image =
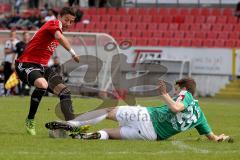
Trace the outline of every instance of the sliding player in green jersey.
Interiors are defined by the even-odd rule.
[[[205,135],[209,140],[218,141],[232,140],[230,137],[223,134],[219,135],[214,134],[211,128],[208,123],[206,118],[199,105],[197,100],[195,100],[193,96],[196,89],[196,85],[195,81],[191,78],[184,78],[175,82],[175,97],[171,98],[167,92],[165,83],[162,81],[159,82],[159,89],[161,96],[165,103],[165,105],[157,107],[147,106],[149,107],[133,106],[120,106],[112,108],[107,108],[106,111],[107,111],[106,118],[113,120],[118,122],[120,127],[113,129],[104,129],[94,133],[81,134],[81,139],[131,139],[154,140],[164,140],[181,132],[195,128],[200,135]],[[61,128],[70,129],[79,126],[83,125],[83,123],[76,120],[64,122],[51,122],[47,123],[46,127],[50,129],[54,129]]]

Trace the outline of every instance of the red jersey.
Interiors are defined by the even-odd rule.
[[[62,34],[62,23],[58,20],[52,20],[47,22],[46,22],[33,37],[27,45],[26,48],[23,53],[17,60],[17,62],[24,62],[35,63],[45,65],[47,65],[52,55],[59,44],[59,43],[55,38],[55,32],[59,30]]]

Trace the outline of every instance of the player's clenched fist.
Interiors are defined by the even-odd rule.
[[[79,63],[80,61],[80,57],[75,55],[73,56],[72,56],[75,62]]]

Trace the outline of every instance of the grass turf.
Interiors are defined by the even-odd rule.
[[[26,160],[29,159],[55,159],[59,160],[82,159],[153,159],[182,159],[186,160],[191,159],[201,159],[205,158],[209,160],[230,159],[240,159],[240,145],[239,141],[240,131],[240,118],[239,114],[240,110],[240,100],[229,100],[209,98],[200,98],[200,104],[214,132],[218,134],[223,133],[230,135],[235,139],[234,143],[216,143],[207,141],[206,138],[198,135],[196,130],[193,130],[181,133],[165,141],[158,142],[140,141],[119,141],[115,140],[103,141],[96,140],[86,141],[70,139],[52,139],[48,137],[48,133],[44,126],[45,123],[56,119],[55,110],[55,106],[58,102],[58,98],[48,97],[44,97],[40,105],[39,110],[36,116],[37,128],[37,136],[30,136],[25,133],[24,123],[28,110],[29,97],[2,97],[0,100],[0,158],[5,160],[10,159]],[[82,112],[90,109],[101,103],[101,101],[96,99],[84,99],[77,98],[73,99],[76,112]],[[146,106],[159,105],[162,103],[156,99],[138,99],[136,103]],[[96,126],[92,126],[91,130],[117,127],[116,122],[104,121]]]

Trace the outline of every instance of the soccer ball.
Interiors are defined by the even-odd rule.
[[[49,136],[51,138],[67,138],[68,136],[68,135],[65,130],[61,129],[57,129],[55,130],[48,130]]]

